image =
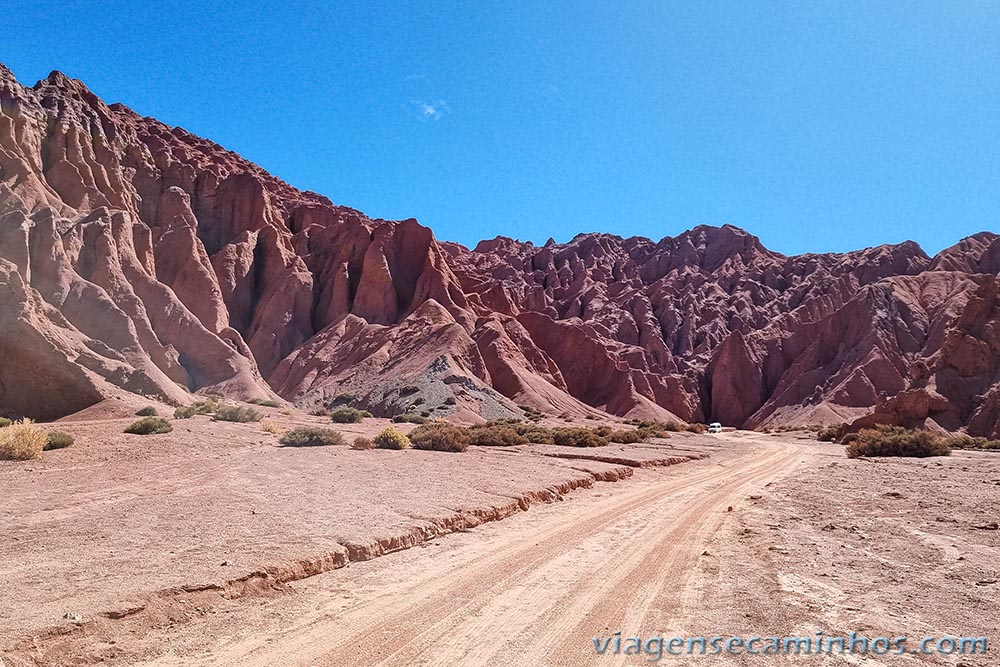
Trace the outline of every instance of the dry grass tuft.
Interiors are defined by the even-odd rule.
[[[22,419],[0,429],[0,459],[7,460],[30,460],[39,456],[44,449],[48,439],[47,433],[28,419]]]
[[[351,449],[358,450],[368,450],[372,449],[376,446],[371,439],[361,436],[357,436],[353,441],[351,445]]]
[[[266,420],[261,421],[261,429],[265,432],[273,434],[279,434],[284,433],[286,429],[276,422],[272,420],[268,420],[264,419]]]

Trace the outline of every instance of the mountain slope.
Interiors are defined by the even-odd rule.
[[[297,190],[216,144],[98,99],[81,83],[56,72],[29,89],[0,68],[0,411],[51,419],[118,392],[132,392],[180,403],[196,390],[246,399],[279,396],[306,407],[349,401],[388,415],[410,408],[462,418],[520,415],[520,406],[578,416],[603,410],[619,416],[718,421],[745,426],[852,420],[907,392],[932,392],[946,409],[922,416],[952,428],[968,424],[971,432],[996,434],[998,368],[996,278],[1000,265],[1000,237],[984,231],[931,258],[912,242],[840,254],[779,255],[737,227],[700,227],[660,241],[592,233],[540,247],[500,237],[469,248],[440,241],[415,221],[377,221],[314,193]]]

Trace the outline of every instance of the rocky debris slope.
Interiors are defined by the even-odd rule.
[[[386,416],[407,410],[466,418],[520,415],[524,408],[577,416],[601,412],[639,418],[710,420],[745,426],[853,420],[876,409],[901,411],[891,399],[923,391],[937,407],[922,418],[996,436],[997,370],[995,279],[1000,269],[1000,237],[984,231],[931,258],[911,241],[848,253],[782,256],[737,227],[701,227],[658,241],[591,233],[541,247],[499,237],[469,249],[439,240],[415,221],[377,221],[315,193],[299,191],[212,142],[96,98],[83,84],[56,72],[29,89],[0,68],[0,411],[49,418],[72,412],[116,392],[130,392],[181,403],[196,390],[246,399],[279,396],[307,407],[351,402]]]

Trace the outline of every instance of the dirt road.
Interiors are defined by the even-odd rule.
[[[559,505],[558,511],[537,513],[528,521],[507,521],[454,549],[428,557],[417,549],[357,565],[332,576],[352,579],[346,597],[318,589],[304,592],[307,603],[267,621],[246,621],[258,628],[253,632],[236,632],[195,653],[163,655],[149,665],[321,666],[402,665],[560,665],[616,664],[614,658],[596,656],[591,638],[620,630],[626,635],[667,633],[690,603],[687,583],[709,540],[729,516],[727,510],[772,481],[794,472],[808,452],[796,443],[743,438],[734,455],[677,476],[656,472],[634,484]]]

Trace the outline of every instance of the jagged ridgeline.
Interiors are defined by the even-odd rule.
[[[415,221],[377,221],[315,193],[299,191],[217,144],[97,98],[81,83],[56,72],[28,89],[0,65],[0,411],[45,419],[72,413],[123,391],[181,403],[197,390],[242,399],[287,399],[305,407],[348,403],[386,416],[408,409],[439,416],[511,416],[533,411],[580,416],[601,411],[624,417],[718,421],[747,427],[845,421],[878,410],[902,422],[927,422],[995,437],[1000,433],[1000,307],[997,300],[1000,237],[979,233],[931,258],[912,242],[841,254],[779,255],[739,228],[700,227],[660,242],[592,233],[541,247],[497,237],[472,249],[441,241]]]

